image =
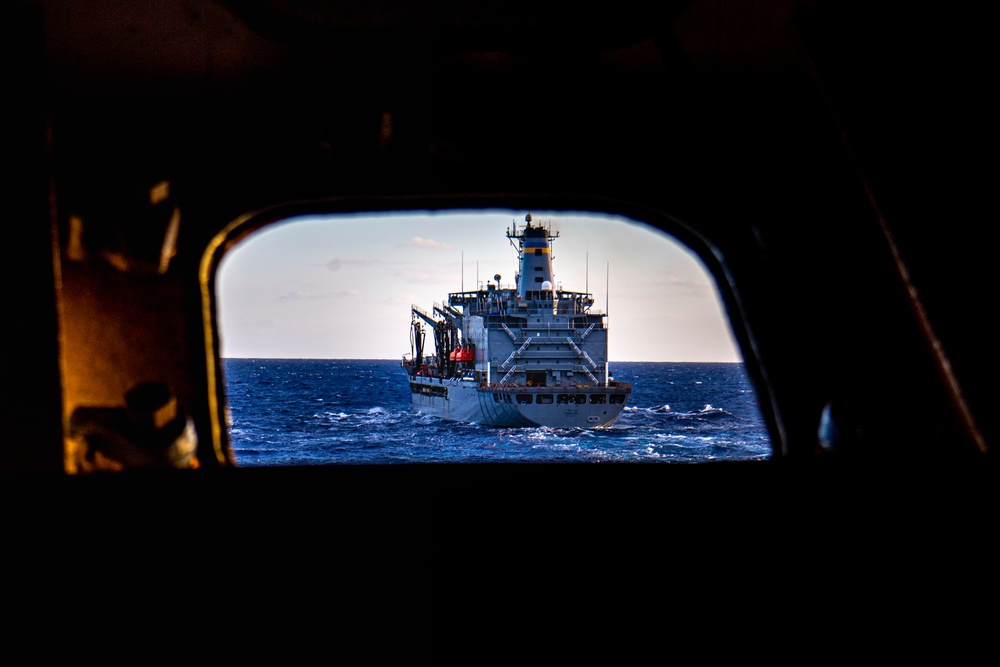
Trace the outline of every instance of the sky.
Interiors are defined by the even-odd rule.
[[[502,286],[513,285],[518,263],[516,251],[505,234],[514,222],[523,228],[525,212],[493,210],[457,212],[293,217],[249,235],[226,254],[217,268],[216,296],[222,358],[399,359],[410,350],[411,303],[431,313],[434,303],[445,303],[448,293],[475,289],[499,272]],[[595,308],[609,313],[609,361],[709,361],[738,362],[742,360],[714,281],[698,257],[671,236],[622,216],[532,212],[533,224],[545,223],[558,235],[552,247],[554,281],[565,290],[593,293]]]

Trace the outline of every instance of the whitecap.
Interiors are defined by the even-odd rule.
[[[323,419],[331,419],[339,421],[342,421],[350,417],[348,414],[343,412],[336,413],[328,412],[324,412],[326,413],[314,414],[312,418]]]

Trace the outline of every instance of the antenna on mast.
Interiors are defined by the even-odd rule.
[[[609,285],[610,267],[610,263],[608,260],[606,271],[606,295],[605,318],[609,318],[609,297],[610,289]],[[608,355],[605,355],[604,374],[604,378],[605,386],[608,386],[610,381],[610,371]],[[606,333],[606,342],[609,341],[609,333]]]
[[[607,315],[609,312],[609,282],[610,266],[610,262],[608,262],[606,272],[606,301],[605,314]]]

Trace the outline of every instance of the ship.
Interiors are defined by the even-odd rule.
[[[534,224],[530,212],[521,228],[515,219],[505,234],[518,253],[518,268],[513,285],[503,285],[499,272],[475,290],[449,293],[446,304],[435,303],[430,313],[415,304],[411,305],[410,352],[403,355],[401,365],[408,379],[413,408],[419,412],[446,420],[498,427],[603,428],[613,424],[625,408],[631,394],[631,383],[614,380],[608,364],[608,313],[594,309],[593,293],[564,290],[553,281],[552,247],[559,234],[545,224]]]

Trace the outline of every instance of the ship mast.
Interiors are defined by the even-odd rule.
[[[552,234],[543,226],[532,226],[532,217],[530,213],[525,216],[526,226],[519,234],[515,224],[512,231],[508,231],[508,239],[518,239],[518,251],[520,266],[517,282],[518,296],[527,300],[531,291],[544,290],[551,291],[554,285],[551,259],[551,242],[558,237],[558,233]]]

